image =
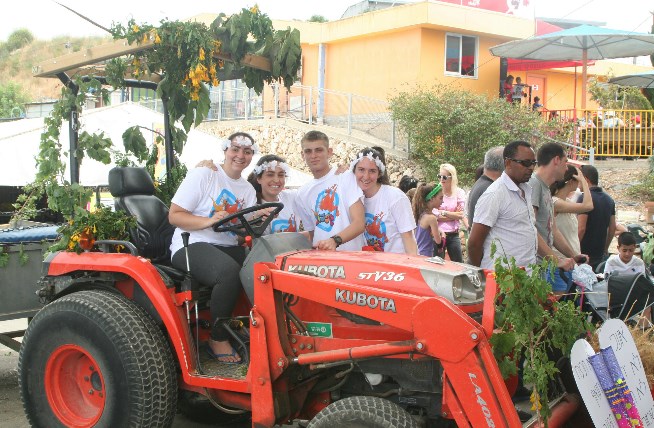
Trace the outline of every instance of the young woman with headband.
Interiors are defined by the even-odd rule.
[[[443,242],[438,224],[438,218],[431,212],[442,204],[443,197],[442,186],[440,183],[436,184],[422,184],[417,187],[412,204],[414,218],[417,224],[416,235],[416,239],[418,247],[418,254],[430,257],[434,255],[435,243],[439,248]]]
[[[290,169],[288,165],[284,159],[276,155],[271,155],[262,156],[253,170],[248,177],[248,181],[252,184],[256,192],[257,198],[257,203],[274,202],[280,202],[284,204],[284,208],[272,222],[266,233],[293,232],[300,232],[304,230],[302,222],[297,219],[293,209],[297,191],[285,189],[286,179],[288,176]]]
[[[365,227],[364,236],[368,247],[377,251],[417,255],[417,245],[414,235],[416,224],[413,218],[409,198],[398,188],[390,185],[386,168],[385,156],[382,148],[365,148],[358,153],[356,158],[351,162],[350,167],[356,178],[357,183],[364,195],[365,221]]]

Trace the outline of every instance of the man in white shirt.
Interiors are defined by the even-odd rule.
[[[319,131],[309,131],[301,139],[302,155],[314,178],[299,189],[295,202],[295,210],[306,231],[310,232],[314,246],[322,250],[329,250],[360,251],[365,244],[363,234],[365,227],[365,211],[363,201],[364,196],[356,181],[355,177],[350,171],[337,175],[336,168],[330,167],[329,160],[333,153],[327,135]]]
[[[484,193],[479,199],[476,206],[471,234],[468,241],[468,253],[471,264],[487,269],[494,270],[494,258],[504,254],[514,257],[518,266],[527,266],[536,262],[537,238],[533,208],[531,204],[531,187],[527,184],[536,165],[535,154],[529,143],[522,141],[516,141],[508,144],[504,149],[503,155],[505,164],[505,171]],[[491,244],[496,240],[498,255],[491,257]]]

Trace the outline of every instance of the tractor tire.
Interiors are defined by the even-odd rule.
[[[24,336],[19,356],[19,381],[24,410],[31,426],[38,427],[170,427],[176,412],[177,390],[176,371],[171,349],[163,333],[148,314],[135,304],[119,294],[103,291],[82,291],[65,296],[44,307],[31,321]]]
[[[312,419],[307,428],[329,428],[333,427],[346,428],[418,428],[418,423],[411,415],[398,405],[388,400],[376,397],[366,396],[353,396],[332,403],[321,411]]]

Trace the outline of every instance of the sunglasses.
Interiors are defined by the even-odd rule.
[[[535,160],[518,159],[512,158],[505,158],[507,159],[514,162],[518,163],[523,166],[527,168],[529,168],[533,166],[536,166],[538,162]]]
[[[448,181],[447,180],[452,178],[452,177],[450,174],[449,176],[445,175],[439,175],[437,176],[440,180],[444,181]]]

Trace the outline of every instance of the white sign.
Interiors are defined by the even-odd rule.
[[[601,349],[611,346],[619,363],[624,376],[642,420],[644,427],[649,428],[654,428],[654,400],[652,396],[639,353],[636,347],[630,331],[623,321],[618,319],[610,319],[603,323],[598,334]]]

